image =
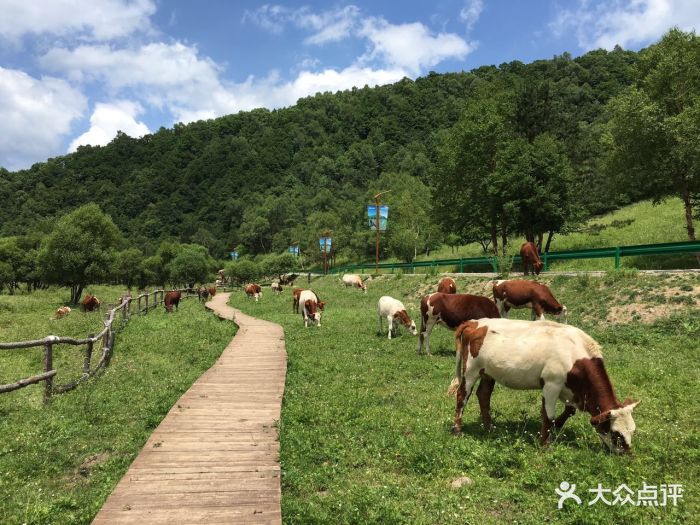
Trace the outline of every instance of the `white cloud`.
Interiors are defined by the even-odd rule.
[[[350,36],[354,28],[356,28],[360,13],[360,9],[356,6],[352,5],[317,13],[312,12],[308,6],[292,9],[279,5],[272,5],[266,4],[253,11],[245,11],[242,22],[250,21],[271,32],[277,34],[281,33],[286,25],[290,24],[298,28],[309,30],[315,32],[303,41],[308,44],[320,45],[329,42],[341,40]]]
[[[34,78],[21,71],[0,68],[0,121],[4,130],[0,135],[0,164],[8,169],[19,169],[28,167],[31,163],[57,153],[65,136],[71,131],[71,123],[83,115],[86,107],[86,99],[81,92],[71,86],[64,80],[50,77]]]
[[[394,25],[381,18],[371,18],[364,21],[360,34],[370,40],[373,47],[361,60],[368,61],[380,59],[390,66],[407,69],[411,74],[416,75],[426,68],[431,67],[444,60],[450,58],[462,59],[473,50],[473,46],[454,33],[440,33],[435,36],[431,35],[427,27],[420,23]]]
[[[129,35],[134,32],[150,30],[149,17],[157,10],[153,0],[3,0],[1,4],[2,16],[0,16],[0,36],[10,40],[17,40],[26,34],[46,34],[75,37],[88,37],[99,40],[108,40]]]
[[[624,47],[647,44],[659,38],[671,27],[675,25],[685,30],[700,29],[700,7],[697,0],[619,0],[599,2],[592,2],[588,0],[579,0],[577,9],[562,9],[550,26],[555,36],[559,36],[573,29],[576,33],[579,47],[587,50],[597,48],[611,49],[618,44]]]
[[[460,11],[460,20],[466,24],[467,30],[471,30],[475,24],[478,20],[483,10],[483,0],[467,0],[464,6]]]
[[[90,129],[72,141],[67,152],[73,152],[81,145],[95,145],[100,146],[108,144],[116,135],[118,130],[132,137],[140,137],[151,132],[143,122],[137,122],[136,117],[142,113],[143,109],[139,104],[131,101],[120,100],[109,103],[97,103],[90,119]]]

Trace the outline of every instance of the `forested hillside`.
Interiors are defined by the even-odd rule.
[[[362,257],[372,249],[364,211],[372,190],[391,182],[393,192],[385,199],[392,207],[391,225],[414,219],[420,211],[426,215],[425,231],[435,230],[420,241],[419,251],[442,241],[444,235],[429,222],[430,174],[435,167],[440,135],[458,121],[469,100],[488,99],[512,106],[513,125],[528,133],[550,132],[562,143],[573,168],[575,185],[588,190],[578,194],[579,201],[589,212],[599,212],[638,196],[608,193],[595,167],[600,126],[606,102],[631,82],[636,53],[616,49],[612,52],[595,51],[575,59],[565,55],[528,64],[514,62],[451,74],[434,74],[388,86],[322,94],[300,100],[296,106],[274,111],[262,109],[165,129],[137,140],[121,134],[105,147],[81,146],[78,151],[12,174],[0,169],[0,236],[48,233],[56,218],[89,201],[95,201],[114,221],[132,245],[150,255],[164,239],[205,244],[214,256],[223,256],[227,249],[238,246],[251,253],[284,250],[291,242],[301,241],[303,251],[308,251],[325,228],[332,231],[337,249]]]
[[[366,221],[366,206],[376,192],[387,190],[383,202],[390,206],[389,229],[383,237],[382,254],[408,261],[438,246],[480,242],[485,252],[506,253],[507,243],[524,236],[548,250],[552,235],[578,230],[590,216],[648,197],[657,202],[671,195],[681,198],[688,238],[695,239],[693,215],[697,214],[700,192],[700,37],[673,28],[657,43],[639,52],[598,50],[574,59],[568,54],[527,64],[513,62],[460,73],[438,74],[381,87],[320,94],[299,101],[295,106],[273,111],[261,109],[157,131],[138,140],[121,133],[106,147],[81,146],[76,152],[15,173],[0,171],[0,248],[15,252],[44,249],[36,273],[38,277],[50,275],[48,261],[58,256],[46,247],[57,242],[56,220],[86,203],[98,204],[98,211],[83,210],[64,224],[81,231],[79,216],[104,212],[118,229],[104,251],[120,248],[123,271],[155,253],[158,260],[151,272],[165,282],[166,267],[184,243],[198,245],[213,258],[223,258],[231,248],[251,256],[285,251],[289,245],[298,242],[307,261],[319,262],[318,237],[333,236],[333,256],[345,261],[361,261],[374,253],[374,241]],[[0,261],[0,282],[22,280],[17,275],[32,273]],[[106,254],[99,275],[114,274],[113,255]],[[98,231],[111,231],[112,227],[102,219],[94,221]],[[75,266],[82,280],[87,266]],[[78,235],[60,233],[66,241]]]

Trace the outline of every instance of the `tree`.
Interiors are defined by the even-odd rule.
[[[22,277],[22,270],[25,263],[25,256],[19,245],[17,237],[8,237],[4,238],[0,238],[0,292],[3,286],[6,286],[10,295],[14,294],[14,291]]]
[[[693,215],[700,202],[700,147],[697,139],[700,133],[700,40],[694,32],[684,32],[676,28],[669,31],[660,42],[640,53],[637,83],[610,101],[608,108],[610,116],[603,142],[607,148],[606,169],[620,186],[632,185],[643,188],[646,194],[658,202],[673,194],[680,196],[684,205],[687,235],[690,240],[696,240]]]
[[[122,283],[130,289],[134,283],[144,287],[146,283],[146,278],[143,253],[138,248],[129,248],[117,253],[114,260],[113,275]]]
[[[240,285],[254,281],[261,276],[261,270],[258,264],[249,260],[242,260],[226,264],[225,272],[226,276],[233,282]]]
[[[115,251],[123,242],[121,233],[110,217],[104,214],[97,204],[92,203],[82,206],[59,219],[55,227],[40,250],[38,262],[40,271],[48,283],[70,286],[71,292],[70,302],[76,305],[79,301],[85,285],[105,280],[110,274]]]
[[[209,259],[206,247],[198,245],[188,244],[190,245],[181,245],[181,249],[172,261],[167,266],[169,272],[170,280],[173,284],[183,283],[188,286],[192,286],[196,283],[206,283],[213,271],[213,260]]]

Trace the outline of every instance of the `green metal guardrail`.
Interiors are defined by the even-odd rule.
[[[626,256],[650,255],[700,252],[700,241],[686,241],[680,242],[600,248],[542,253],[541,258],[546,272],[549,262],[556,260],[579,259],[610,258],[614,257],[616,270],[620,268],[620,258]],[[413,274],[417,268],[449,266],[458,267],[461,274],[467,266],[490,266],[495,273],[497,269],[497,258],[492,256],[468,258],[443,259],[428,261],[416,261],[409,263],[379,263],[379,269],[393,272],[398,269],[410,270]],[[364,263],[346,265],[331,269],[330,274],[363,272],[375,269],[375,263]],[[522,263],[522,259],[519,255],[513,257],[513,263]]]

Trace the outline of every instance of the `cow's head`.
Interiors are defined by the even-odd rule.
[[[634,402],[628,399],[619,408],[609,410],[591,418],[591,422],[595,427],[601,439],[611,452],[618,454],[625,454],[630,452],[632,438],[636,428],[632,415],[632,411],[639,404],[639,400]]]
[[[560,313],[558,314],[560,322],[564,324],[567,324],[567,307],[563,305],[562,304]]]
[[[533,265],[536,275],[539,275],[542,270],[544,266],[544,264],[540,261],[536,262]]]
[[[317,304],[319,310],[324,310],[326,303],[325,301],[319,301]]]
[[[406,311],[407,310],[400,310],[394,314],[394,318],[400,320],[407,330],[413,335],[417,335],[417,329],[414,321],[410,319]]]

